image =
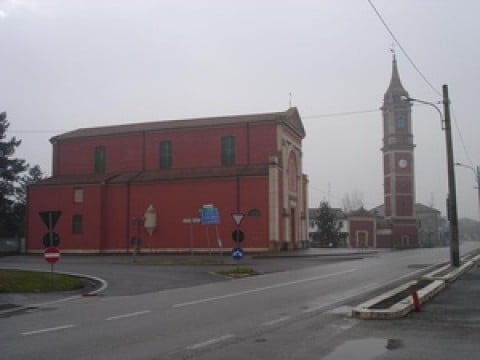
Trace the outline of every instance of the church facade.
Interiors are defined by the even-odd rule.
[[[306,135],[299,113],[295,107],[283,112],[168,121],[79,129],[53,137],[52,176],[30,187],[28,191],[27,252],[42,252],[49,241],[47,234],[46,214],[60,214],[52,230],[57,234],[49,239],[65,253],[111,253],[132,252],[138,245],[142,252],[195,251],[227,251],[237,245],[247,250],[292,249],[308,246],[307,177],[303,174],[302,157],[302,141]],[[232,240],[232,232],[237,229],[243,232],[244,238],[240,245]],[[216,213],[214,218],[202,219],[203,210]]]

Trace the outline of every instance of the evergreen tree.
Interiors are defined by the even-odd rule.
[[[37,165],[32,167],[28,166],[28,169],[27,173],[20,177],[18,181],[20,186],[17,189],[15,202],[13,205],[13,212],[11,220],[12,226],[18,236],[24,236],[25,232],[25,220],[26,216],[27,196],[27,190],[28,186],[38,182],[43,179],[43,174],[39,166]]]
[[[337,221],[335,213],[333,209],[329,206],[328,202],[324,201],[320,203],[320,206],[318,211],[318,215],[315,220],[316,224],[318,227],[318,232],[316,240],[321,247],[337,247],[340,239],[340,232],[341,224]]]
[[[7,119],[7,114],[3,111],[0,115],[0,235],[7,236],[11,236],[18,232],[17,212],[16,205],[18,192],[21,191],[21,186],[19,181],[22,173],[26,170],[27,166],[24,160],[13,158],[16,148],[20,145],[21,141],[13,137],[7,141],[6,133],[10,125]]]
[[[33,166],[27,165],[27,169],[28,169],[27,173],[19,178],[19,186],[17,190],[16,203],[26,206],[27,196],[27,190],[28,186],[36,183],[40,181],[44,178],[44,174],[38,164]]]

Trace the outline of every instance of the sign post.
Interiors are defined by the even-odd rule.
[[[183,218],[182,221],[185,224],[189,224],[190,230],[190,250],[192,256],[193,254],[193,223],[200,223],[200,218],[196,217],[192,217],[190,218]]]
[[[47,262],[51,264],[51,272],[53,272],[53,268],[54,264],[58,261],[60,257],[60,253],[58,248],[54,247],[49,247],[45,249],[44,254],[44,258]]]
[[[207,204],[209,205],[203,205],[199,210],[200,216],[200,220],[201,224],[206,225],[206,233],[208,248],[209,255],[211,255],[211,250],[209,234],[208,229],[208,225],[213,224],[211,225],[216,225],[220,224],[220,217],[218,209],[211,204]]]
[[[244,255],[244,252],[241,244],[244,240],[245,234],[240,228],[240,224],[241,224],[245,216],[243,213],[237,211],[237,212],[231,214],[232,218],[236,225],[236,227],[232,233],[232,239],[236,245],[232,250],[232,258],[238,261],[242,259]]]

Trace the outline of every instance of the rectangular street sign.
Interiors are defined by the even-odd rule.
[[[220,224],[220,218],[218,208],[212,207],[202,207],[200,210],[200,215],[201,223],[206,225],[211,224]]]

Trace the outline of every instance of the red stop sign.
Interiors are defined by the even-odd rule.
[[[58,248],[54,247],[48,247],[44,252],[44,259],[48,262],[52,264],[57,262],[58,261],[60,257],[60,253]]]

